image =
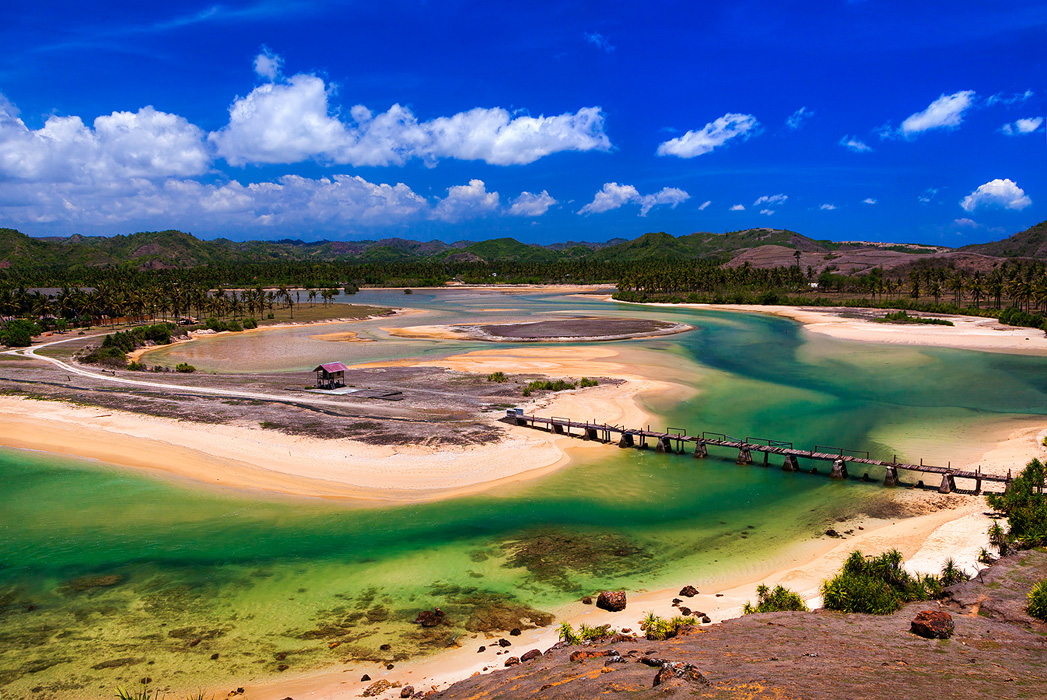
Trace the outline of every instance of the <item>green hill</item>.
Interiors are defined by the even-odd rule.
[[[958,249],[962,251],[980,253],[986,255],[1001,257],[1012,257],[1047,258],[1047,220],[1002,240],[988,243],[968,245]]]

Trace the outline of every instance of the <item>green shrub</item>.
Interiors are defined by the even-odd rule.
[[[146,367],[145,365],[137,361],[131,361],[127,366],[126,370],[133,371],[145,371]]]
[[[177,364],[175,368],[177,372],[184,373],[192,373],[196,371],[196,369],[193,365],[183,362],[178,364]]]
[[[523,396],[530,396],[532,391],[558,391],[571,390],[576,388],[575,384],[562,379],[551,381],[536,380],[529,383],[524,390]]]
[[[585,377],[582,377],[579,383],[580,388],[586,388],[591,387],[598,386],[599,382],[596,380],[589,379]]]
[[[258,323],[256,319],[252,318],[248,318],[243,321],[243,329],[255,329],[258,327]]]
[[[0,329],[0,344],[12,347],[26,347],[32,344],[32,337],[41,333],[40,327],[34,322],[22,319],[16,319],[6,322]]]
[[[945,326],[954,326],[953,322],[945,319],[910,316],[904,309],[896,312],[886,314],[884,317],[877,319],[872,319],[876,322],[886,323],[907,324],[942,325]]]
[[[1047,579],[1037,583],[1032,589],[1028,595],[1028,601],[1027,612],[1032,616],[1043,621],[1047,621]]]
[[[569,645],[572,645],[580,643],[581,639],[574,631],[572,626],[569,622],[563,621],[558,629],[559,633],[559,638]]]
[[[645,631],[647,640],[665,640],[676,636],[681,626],[686,625],[698,625],[699,623],[697,619],[693,617],[685,617],[677,616],[670,619],[665,619],[658,616],[652,612],[647,612],[645,617],[639,626]]]
[[[942,586],[947,587],[970,579],[970,575],[956,565],[955,561],[950,557],[945,563],[939,578]]]
[[[505,374],[501,371],[497,371],[488,375],[487,378],[487,382],[504,383],[509,381]]]
[[[919,600],[926,600],[941,594],[941,585],[937,578],[932,576],[914,577],[904,570],[902,556],[896,549],[874,557],[866,557],[859,551],[852,552],[840,572],[832,579],[824,581],[822,586],[823,604],[826,609],[854,613],[887,614],[895,612],[904,603]]]
[[[1047,544],[1047,498],[1043,495],[1045,477],[1047,479],[1047,467],[1037,459],[1032,459],[1020,474],[1013,479],[1008,489],[1003,493],[993,493],[985,495],[989,506],[1007,517],[1009,528],[1004,536],[1001,532],[997,522],[990,531],[990,540],[1003,554],[1011,543],[1018,548],[1025,548]]]
[[[773,590],[762,584],[757,589],[757,606],[747,602],[743,609],[743,614],[788,611],[808,611],[808,607],[799,595],[778,584]]]

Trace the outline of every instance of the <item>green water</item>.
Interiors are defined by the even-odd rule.
[[[0,689],[4,697],[104,697],[117,685],[148,677],[176,689],[207,687],[219,690],[278,673],[280,663],[293,672],[334,664],[359,671],[440,649],[489,628],[519,625],[602,587],[653,589],[685,583],[708,584],[772,568],[839,514],[852,513],[885,493],[880,487],[754,467],[736,467],[727,452],[703,460],[607,447],[605,453],[542,479],[468,498],[397,508],[356,509],[298,500],[269,500],[175,485],[107,467],[21,452],[0,452]],[[858,446],[882,454],[948,460],[948,442],[938,434],[964,435],[990,420],[1044,412],[1047,370],[1039,358],[845,343],[803,335],[795,323],[770,317],[673,309],[645,310],[548,295],[416,294],[408,300],[387,293],[360,294],[360,302],[430,308],[424,324],[490,317],[496,307],[508,318],[568,310],[688,321],[700,328],[691,334],[635,342],[663,355],[666,366],[687,367],[699,392],[689,401],[662,409],[666,425],[793,440],[800,445]],[[435,606],[446,610],[453,625],[425,630],[410,623],[418,611]],[[906,455],[900,429],[943,448],[936,454]],[[424,342],[424,352],[458,352],[474,344]],[[278,369],[294,369],[324,347],[303,351]],[[407,354],[411,341],[402,341],[381,352]],[[311,332],[293,328],[289,344]],[[226,346],[235,338],[205,341]]]

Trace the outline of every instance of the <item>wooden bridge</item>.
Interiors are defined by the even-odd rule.
[[[645,449],[651,446],[659,453],[685,453],[692,444],[694,458],[706,458],[710,446],[738,449],[736,463],[740,465],[753,464],[753,453],[762,454],[763,467],[770,466],[771,454],[783,457],[782,470],[790,472],[800,471],[799,459],[831,462],[830,479],[849,479],[848,466],[867,465],[885,469],[884,486],[896,486],[900,484],[899,472],[904,471],[940,475],[939,493],[981,494],[983,483],[1000,483],[1007,487],[1011,480],[1010,470],[1007,477],[982,473],[980,467],[973,471],[923,464],[912,464],[872,459],[869,452],[817,445],[811,450],[797,449],[791,442],[755,437],[733,437],[723,433],[703,432],[699,435],[688,435],[684,429],[671,427],[662,432],[592,422],[581,422],[559,417],[544,418],[509,409],[505,420],[524,426],[545,429],[556,434],[575,435],[583,439],[611,443],[616,437],[619,447]],[[956,479],[973,480],[973,489],[957,488]],[[867,470],[859,480],[871,481]],[[817,474],[817,467],[813,467],[808,472]],[[922,479],[917,486],[924,486]]]

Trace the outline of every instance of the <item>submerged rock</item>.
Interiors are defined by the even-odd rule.
[[[603,591],[598,596],[596,605],[599,608],[613,612],[617,612],[625,609],[627,602],[625,591]]]
[[[431,611],[420,611],[414,621],[415,624],[419,624],[424,627],[435,627],[443,622],[446,614],[438,607]]]

